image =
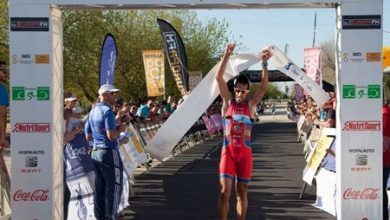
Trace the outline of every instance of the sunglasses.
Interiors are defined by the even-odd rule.
[[[118,92],[107,92],[110,94],[115,96],[118,95]]]
[[[237,94],[241,94],[239,93],[246,95],[248,93],[249,93],[250,90],[242,90],[238,88],[234,88],[234,92]]]

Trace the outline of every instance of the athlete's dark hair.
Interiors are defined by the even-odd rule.
[[[240,74],[235,78],[234,82],[234,86],[236,86],[238,82],[239,83],[244,84],[244,85],[248,85],[248,87],[249,89],[251,85],[249,80],[244,74]]]

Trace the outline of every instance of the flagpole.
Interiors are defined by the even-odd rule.
[[[317,21],[317,12],[315,12],[314,23],[313,35],[313,39],[312,48],[314,48],[315,43],[316,31],[316,27],[317,23],[316,25]]]

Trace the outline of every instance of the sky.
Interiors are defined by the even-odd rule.
[[[200,20],[206,20],[211,18],[215,18],[219,20],[225,19],[228,23],[231,34],[231,40],[239,40],[243,45],[242,49],[238,48],[235,52],[244,53],[257,53],[263,48],[269,45],[275,45],[283,51],[287,43],[287,56],[298,65],[303,67],[303,49],[312,47],[313,40],[314,18],[315,13],[317,12],[317,26],[316,31],[315,46],[320,46],[321,43],[335,39],[335,24],[336,18],[335,13],[335,9],[330,8],[328,9],[257,9],[223,10],[219,9],[201,10],[196,11]],[[383,28],[384,32],[383,39],[383,45],[390,46],[390,0],[384,0],[383,19]],[[261,69],[259,65],[250,69]]]

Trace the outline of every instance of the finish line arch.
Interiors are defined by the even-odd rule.
[[[142,1],[124,0],[9,0],[10,29],[10,65],[11,71],[10,88],[12,95],[22,93],[27,89],[43,92],[49,95],[47,99],[11,99],[11,142],[12,172],[11,195],[13,212],[12,219],[62,219],[63,201],[62,197],[63,123],[62,112],[63,90],[63,68],[62,9],[232,9],[313,8],[334,8],[336,12],[336,57],[337,67],[336,71],[338,104],[337,109],[337,158],[337,219],[382,219],[382,116],[380,111],[382,104],[382,70],[381,57],[383,32],[382,28],[383,0],[168,0],[146,0]],[[26,159],[33,157],[39,162],[33,167],[26,163]],[[359,92],[362,96],[345,96],[346,93],[355,94]],[[367,158],[363,166],[360,161],[362,157]],[[27,173],[23,172],[26,168],[33,172]],[[22,59],[30,59],[27,63]],[[375,92],[380,95],[371,96]]]

